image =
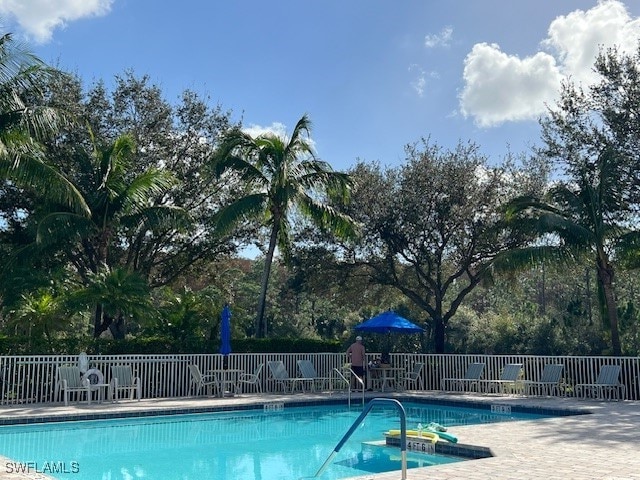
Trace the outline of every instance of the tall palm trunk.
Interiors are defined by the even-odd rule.
[[[256,323],[256,336],[259,338],[264,338],[266,333],[264,314],[265,314],[267,292],[269,281],[271,268],[279,231],[278,223],[274,221],[274,225],[271,233],[268,251],[266,256],[261,288],[261,293],[258,307]]]
[[[617,305],[613,284],[614,274],[614,270],[606,259],[599,255],[597,262],[597,266],[598,280],[600,283],[604,297],[605,305],[611,333],[611,340],[613,355],[619,356],[622,354],[619,333]]]
[[[96,273],[103,265],[107,265],[108,247],[108,243],[110,240],[110,229],[104,226],[106,222],[103,222],[103,229],[97,236],[96,260],[95,258],[96,270],[92,273]],[[99,338],[101,334],[110,328],[110,321],[107,315],[105,314],[103,306],[101,303],[97,303],[94,307],[94,338]]]
[[[94,307],[93,317],[94,331],[93,335],[95,339],[100,337],[100,336],[108,327],[104,325],[103,318],[103,309],[102,304],[97,303]]]

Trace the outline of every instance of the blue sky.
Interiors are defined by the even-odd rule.
[[[100,78],[110,85],[115,76],[130,68],[138,75],[147,75],[160,86],[167,100],[175,104],[181,91],[191,89],[230,110],[254,133],[265,130],[288,131],[305,112],[313,121],[313,138],[319,156],[340,171],[349,168],[358,158],[395,166],[404,160],[404,145],[426,137],[444,147],[454,147],[458,141],[474,141],[495,162],[508,152],[527,152],[539,139],[538,119],[556,96],[562,81],[568,77],[585,84],[594,81],[591,69],[599,45],[615,45],[632,52],[640,35],[640,3],[635,0],[415,0],[230,1],[86,0],[0,0],[0,16],[5,29],[19,35],[42,60],[78,74],[87,85]]]

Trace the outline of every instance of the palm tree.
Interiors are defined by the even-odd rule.
[[[59,171],[46,163],[44,156],[44,151],[38,141],[56,132],[61,124],[66,120],[61,112],[44,104],[44,95],[42,88],[48,78],[57,72],[47,67],[36,57],[14,41],[10,33],[0,36],[0,180],[9,180],[22,187],[29,187],[50,199],[69,206],[81,214],[88,215],[88,208],[79,192]]]
[[[535,234],[539,239],[552,234],[559,241],[551,245],[538,245],[507,253],[495,263],[496,268],[511,269],[547,259],[574,261],[586,254],[594,261],[600,293],[601,309],[608,320],[613,355],[621,355],[617,305],[614,287],[614,269],[612,258],[615,250],[626,244],[631,237],[637,237],[636,233],[625,228],[625,201],[618,186],[617,168],[611,150],[605,150],[594,162],[586,163],[584,169],[574,172],[572,182],[560,183],[549,189],[545,198],[521,197],[512,201],[507,212],[507,219],[518,229]]]
[[[263,337],[265,333],[264,317],[268,284],[276,245],[285,259],[289,258],[291,242],[291,222],[297,212],[318,226],[342,237],[349,237],[355,235],[355,225],[353,220],[330,206],[330,202],[344,202],[348,200],[351,184],[348,174],[333,171],[330,165],[315,157],[309,139],[311,122],[305,114],[295,126],[289,139],[271,133],[253,137],[239,130],[234,130],[225,136],[215,156],[215,171],[218,178],[226,171],[236,172],[250,192],[222,209],[219,215],[217,225],[221,232],[227,231],[241,220],[258,219],[270,230],[269,243],[266,255],[256,322],[256,336]]]
[[[68,300],[70,304],[79,307],[94,307],[98,304],[101,315],[101,323],[105,328],[109,328],[114,338],[124,340],[126,332],[126,320],[128,316],[141,318],[148,316],[152,306],[149,287],[145,279],[134,272],[118,267],[111,269],[104,265],[97,273],[89,275],[87,284],[81,287],[70,295]]]
[[[55,210],[43,216],[38,225],[37,241],[41,245],[59,243],[66,246],[66,253],[85,284],[90,285],[100,271],[114,272],[116,267],[127,265],[127,271],[136,271],[136,259],[124,258],[124,249],[135,250],[133,243],[149,232],[170,225],[177,229],[187,220],[188,216],[182,208],[156,204],[156,200],[174,184],[174,178],[168,171],[157,169],[148,169],[136,175],[130,173],[136,147],[130,135],[119,136],[113,143],[101,147],[94,144],[90,153],[78,155],[80,177],[76,182],[90,210],[90,216],[79,215],[75,212]],[[103,303],[96,303],[94,313],[94,336],[97,337],[111,325],[114,316]]]

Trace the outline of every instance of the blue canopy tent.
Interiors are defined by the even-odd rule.
[[[387,334],[387,352],[382,353],[388,355],[390,348],[390,333],[412,334],[423,333],[424,329],[393,311],[389,310],[375,316],[355,326],[354,329],[358,332],[365,332]]]
[[[220,328],[221,342],[219,353],[223,355],[223,363],[225,369],[228,365],[228,355],[232,352],[231,345],[231,327],[230,323],[231,315],[231,311],[229,305],[225,304],[221,314],[221,324]]]

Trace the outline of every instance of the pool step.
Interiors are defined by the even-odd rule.
[[[444,441],[438,441],[432,444],[430,438],[418,439],[412,437],[407,439],[407,450],[414,451],[459,457],[466,459],[476,459],[493,457],[494,455],[488,447],[456,443],[452,443]],[[380,442],[385,446],[400,447],[400,436],[386,436],[385,440]]]

